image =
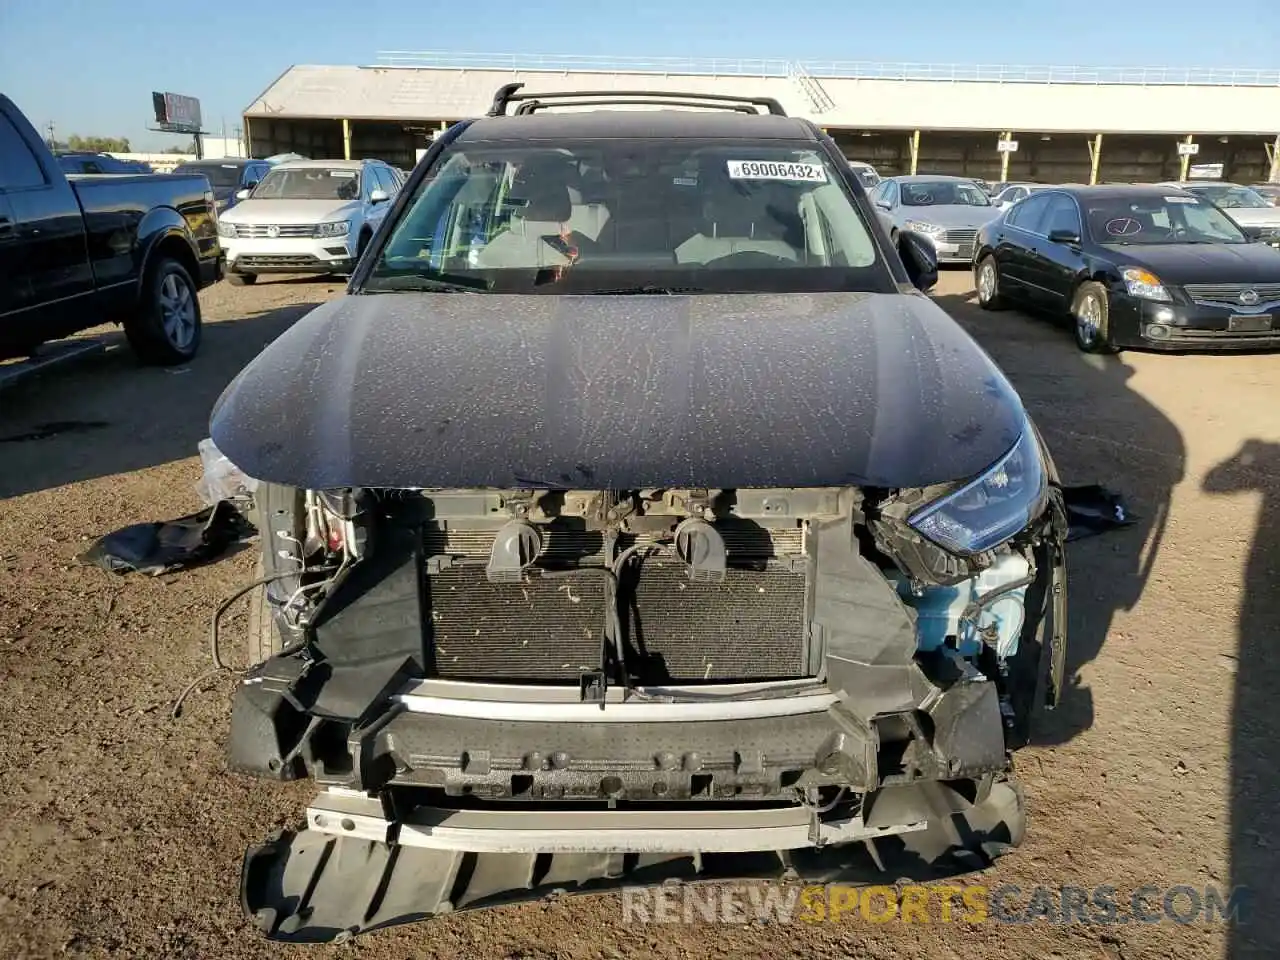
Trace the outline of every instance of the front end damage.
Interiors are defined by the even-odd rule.
[[[343,490],[314,493],[264,484],[258,503],[275,655],[254,666],[236,689],[230,749],[232,769],[279,781],[311,776],[323,789],[308,810],[305,830],[283,833],[245,856],[243,908],[271,938],[317,941],[469,907],[611,885],[742,876],[857,881],[881,872],[926,878],[982,866],[1023,837],[1022,795],[1009,775],[1009,751],[1024,742],[1035,705],[1057,700],[1065,648],[1065,518],[1052,476],[994,547],[968,550],[928,506],[973,486],[906,491],[850,487],[713,490]]]

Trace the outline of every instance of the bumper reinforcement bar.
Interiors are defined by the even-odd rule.
[[[307,809],[308,825],[313,832],[429,849],[494,853],[665,853],[691,851],[733,853],[846,843],[924,830],[925,820],[884,827],[867,827],[858,816],[819,821],[815,845],[813,815],[804,807],[757,810],[684,810],[679,813],[629,810],[581,811],[454,810],[421,806],[402,822],[391,821],[377,812],[377,803],[360,798],[323,797]]]

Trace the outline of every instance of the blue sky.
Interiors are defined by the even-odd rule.
[[[184,93],[200,98],[207,129],[235,126],[241,110],[292,63],[370,64],[385,49],[632,56],[730,57],[1107,66],[1180,66],[1280,68],[1280,18],[1276,0],[1241,0],[1222,8],[1222,19],[1200,0],[1137,1],[1118,6],[1078,0],[868,2],[864,0],[642,0],[536,0],[93,0],[0,0],[0,90],[14,99],[38,127],[54,121],[60,137],[70,133],[129,136],[136,149],[176,145],[179,138],[147,133],[152,89]]]

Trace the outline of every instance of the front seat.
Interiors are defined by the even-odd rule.
[[[567,240],[573,209],[569,185],[571,169],[567,162],[530,160],[520,169],[512,183],[508,200],[516,209],[506,227],[477,252],[474,263],[479,268],[537,268],[565,266],[573,262],[572,243]]]

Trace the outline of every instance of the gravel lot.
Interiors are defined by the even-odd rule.
[[[965,272],[946,272],[936,297],[1006,368],[1034,413],[1068,482],[1102,482],[1125,493],[1142,520],[1128,530],[1072,545],[1072,664],[1075,681],[1062,708],[1044,721],[1040,743],[1017,758],[1033,815],[1028,842],[983,878],[988,884],[1114,886],[1244,884],[1255,889],[1255,923],[1232,931],[1220,925],[957,925],[848,922],[787,927],[621,925],[620,901],[608,895],[504,908],[376,934],[341,947],[287,948],[266,943],[243,919],[235,896],[244,847],[299,819],[311,786],[274,787],[227,774],[223,761],[231,678],[207,683],[176,722],[169,719],[171,699],[208,664],[205,646],[208,613],[252,570],[248,551],[189,573],[157,579],[115,578],[75,562],[88,539],[126,523],[175,517],[198,509],[196,448],[214,398],[243,364],[311,306],[341,291],[337,282],[283,280],[240,289],[221,284],[203,294],[207,342],[190,369],[139,369],[122,347],[0,397],[0,957],[92,956],[191,957],[522,957],[1177,958],[1277,956],[1280,928],[1259,919],[1280,905],[1276,882],[1280,718],[1273,692],[1280,683],[1280,357],[1274,355],[1088,358],[1078,355],[1067,332],[1042,319],[978,311]]]

